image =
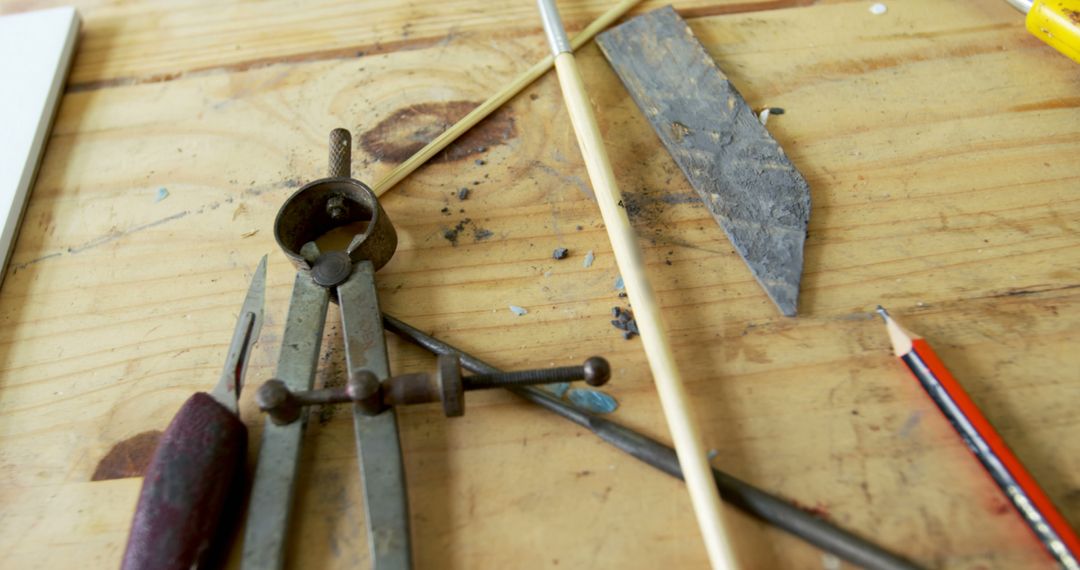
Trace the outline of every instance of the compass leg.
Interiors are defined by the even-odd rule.
[[[285,539],[288,528],[297,476],[301,441],[308,412],[302,410],[300,421],[285,425],[277,425],[266,418],[248,510],[244,540],[242,566],[243,570],[279,570],[283,568]],[[284,382],[292,390],[311,390],[318,361],[329,299],[329,290],[314,284],[308,271],[299,271],[296,277],[283,336],[276,377]]]
[[[411,568],[411,557],[408,502],[402,453],[394,408],[388,408],[374,415],[354,404],[353,411],[360,470],[363,486],[369,544],[374,570],[405,570]],[[355,265],[351,277],[336,288],[342,318],[348,371],[350,376],[364,369],[381,381],[390,377],[385,338],[374,279],[374,267],[370,261],[361,261]]]

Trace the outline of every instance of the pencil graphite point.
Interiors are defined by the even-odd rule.
[[[894,353],[898,357],[902,357],[913,349],[913,339],[916,336],[904,329],[895,321],[884,307],[879,304],[875,310],[882,318],[887,329]]]

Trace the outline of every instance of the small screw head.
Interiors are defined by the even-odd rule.
[[[381,384],[378,379],[372,372],[365,370],[360,370],[349,375],[346,386],[346,392],[350,399],[359,406],[361,410],[367,414],[374,415],[383,411],[384,407],[380,390]]]
[[[346,280],[351,272],[351,260],[345,251],[332,251],[320,255],[316,260],[311,270],[311,275],[314,282],[323,287],[334,287]]]
[[[379,391],[379,381],[371,371],[361,370],[349,376],[346,388],[346,393],[353,402],[363,401]]]
[[[344,196],[338,195],[333,195],[326,201],[326,210],[330,217],[335,220],[340,220],[345,216],[346,212]]]
[[[266,412],[278,407],[288,399],[289,391],[282,380],[272,379],[264,383],[258,390],[256,396],[257,404],[260,410]]]
[[[583,365],[584,375],[584,380],[591,386],[601,386],[607,383],[610,378],[611,373],[610,366],[607,360],[601,357],[595,356],[587,359]]]
[[[296,403],[293,395],[284,382],[278,379],[271,379],[264,383],[258,390],[256,394],[256,402],[261,411],[268,413],[275,424],[284,425],[295,421],[299,416],[300,408]]]

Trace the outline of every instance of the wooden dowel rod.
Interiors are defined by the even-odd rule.
[[[710,561],[714,569],[732,569],[737,567],[733,550],[725,528],[721,504],[704,445],[666,334],[655,293],[648,279],[636,235],[628,218],[591,104],[572,53],[563,51],[554,57],[561,88],[617,263],[633,310],[647,358],[674,443]],[[561,27],[557,14],[552,19],[547,13],[554,13],[553,5],[545,6],[541,4],[553,49],[560,50],[558,37],[551,34],[551,25]]]
[[[421,166],[463,134],[515,96],[553,67],[554,57],[549,55],[534,65],[475,108],[465,116],[375,183],[371,189],[379,197]],[[590,24],[571,40],[572,48],[577,49],[588,42],[596,35],[624,15],[642,0],[622,0]]]

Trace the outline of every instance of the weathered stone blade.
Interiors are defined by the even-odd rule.
[[[669,6],[635,18],[598,36],[598,44],[640,109],[762,287],[784,315],[795,316],[803,263],[803,251],[810,210],[809,188],[805,180],[675,10]]]

